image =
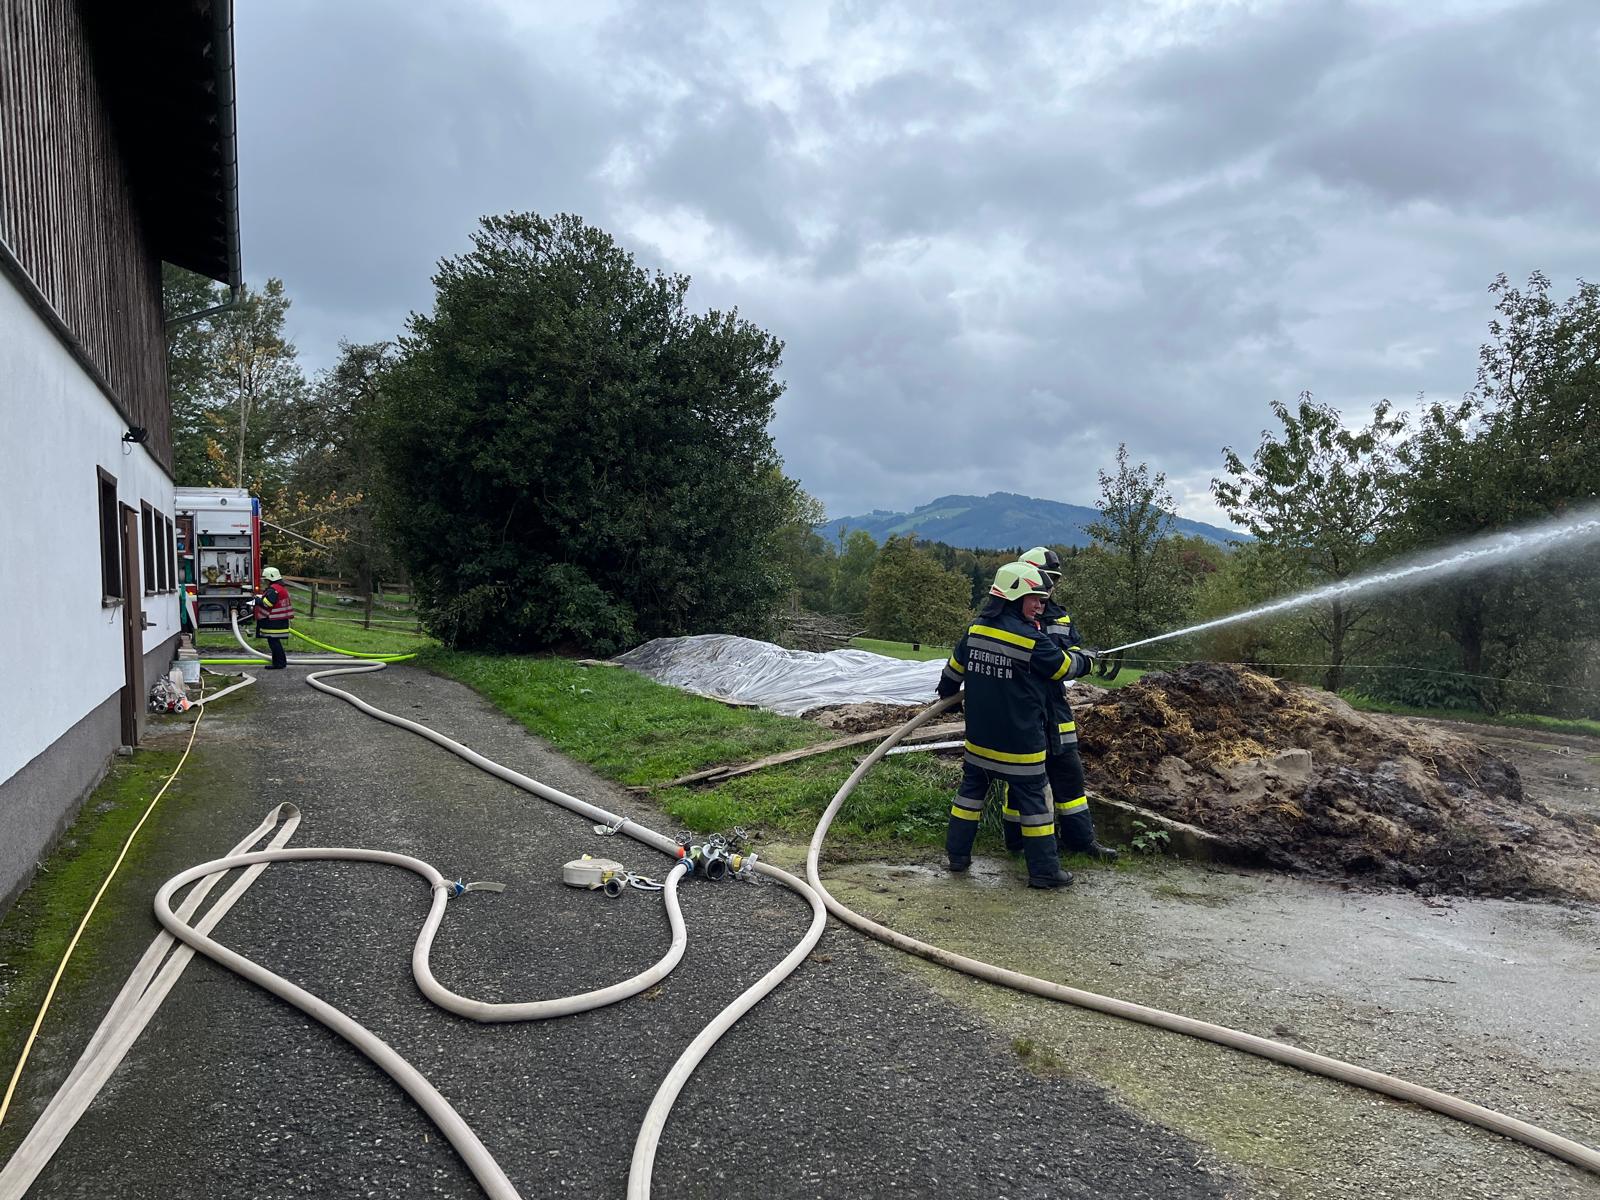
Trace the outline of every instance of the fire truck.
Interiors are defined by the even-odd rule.
[[[231,612],[257,594],[260,572],[261,521],[260,502],[245,489],[177,487],[175,493],[177,552],[186,600],[186,617],[193,629],[229,628]]]

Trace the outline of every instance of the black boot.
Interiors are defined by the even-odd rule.
[[[1101,844],[1096,841],[1086,851],[1090,856],[1108,863],[1115,863],[1119,857],[1119,851]]]
[[[1053,875],[1042,876],[1030,874],[1027,885],[1031,888],[1047,889],[1051,890],[1069,886],[1075,881],[1073,875],[1065,869],[1058,867]]]
[[[975,841],[979,823],[975,820],[965,820],[952,816],[948,822],[946,846],[948,869],[956,873],[964,872],[969,869],[972,859],[972,851]]]
[[[1044,837],[1029,837],[1025,839],[1024,851],[1028,866],[1030,887],[1053,889],[1072,884],[1072,875],[1059,866],[1057,838],[1052,834]]]

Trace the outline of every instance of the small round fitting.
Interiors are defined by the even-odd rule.
[[[602,883],[602,889],[605,895],[612,898],[621,896],[626,886],[625,880],[619,875],[613,874],[605,877]]]

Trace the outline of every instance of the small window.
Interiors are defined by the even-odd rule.
[[[161,562],[163,575],[162,580],[162,589],[169,592],[175,590],[177,577],[174,550],[173,524],[171,518],[163,517],[162,521],[163,525],[162,554]]]
[[[157,510],[153,519],[153,549],[156,571],[156,590],[163,593],[169,590],[170,580],[170,572],[169,565],[170,555],[166,535],[166,518]]]
[[[141,502],[141,542],[144,590],[145,594],[153,594],[157,589],[157,572],[154,536],[154,513],[149,505]]]
[[[102,469],[97,468],[102,569],[102,604],[109,605],[120,602],[124,595],[121,565],[121,550],[117,482],[115,478]]]

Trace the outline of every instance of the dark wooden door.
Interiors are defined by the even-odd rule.
[[[124,585],[123,623],[125,672],[125,682],[121,695],[121,737],[124,745],[138,746],[145,708],[145,695],[142,646],[144,622],[142,606],[142,575],[139,543],[140,515],[138,510],[122,504],[122,561]]]

